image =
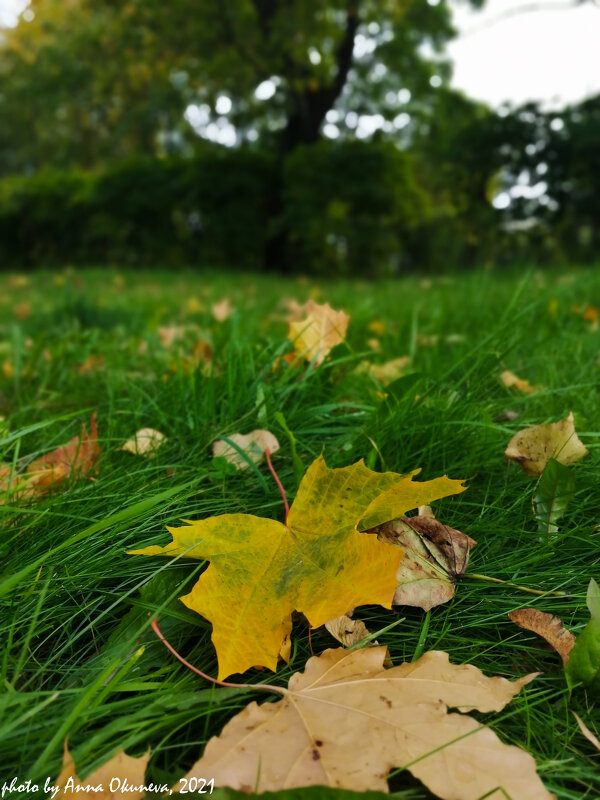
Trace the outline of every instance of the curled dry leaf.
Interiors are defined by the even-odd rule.
[[[179,555],[212,562],[189,593],[180,600],[212,622],[219,667],[219,680],[259,664],[275,671],[283,640],[291,631],[293,610],[304,613],[312,627],[318,627],[356,606],[373,604],[391,608],[401,550],[363,532],[422,504],[464,491],[463,482],[443,477],[421,483],[412,480],[414,474],[376,473],[360,462],[340,469],[329,469],[321,456],[310,466],[302,480],[285,525],[277,521],[244,514],[227,514],[189,523],[185,527],[169,528],[173,540],[164,547],[152,546],[132,552],[171,557]]]
[[[42,493],[57,486],[73,476],[87,476],[93,473],[101,453],[98,437],[96,421],[95,411],[90,420],[90,435],[83,424],[81,435],[74,437],[62,446],[32,462],[28,467],[26,481],[27,485],[26,494],[35,493]]]
[[[576,713],[572,711],[572,713],[575,718],[580,729],[582,733],[589,742],[600,752],[600,741],[585,724],[581,719]]]
[[[261,705],[252,702],[226,725],[220,736],[210,739],[202,757],[185,777],[212,776],[216,785],[253,793],[317,785],[360,791],[375,790],[389,792],[386,777],[393,768],[406,768],[438,797],[448,800],[479,800],[483,797],[517,800],[551,800],[554,796],[547,791],[537,775],[533,757],[520,748],[502,743],[493,731],[465,713],[473,709],[482,712],[500,711],[536,675],[530,675],[513,682],[500,677],[488,678],[472,665],[452,665],[446,652],[430,651],[414,662],[384,669],[385,646],[351,650],[333,649],[308,660],[304,673],[294,673],[280,701]],[[462,713],[447,713],[451,707]]]
[[[344,614],[326,622],[325,627],[332,636],[345,647],[350,647],[362,641],[370,635],[370,633],[362,621],[353,619],[349,614]]]
[[[73,760],[65,742],[62,769],[58,777],[54,782],[55,786],[60,787],[57,795],[53,795],[55,799],[87,796],[91,795],[98,800],[117,800],[117,798],[127,797],[133,800],[144,797],[146,788],[144,777],[149,759],[149,753],[136,758],[129,756],[121,749],[113,757],[82,781],[77,776]]]
[[[393,601],[394,605],[406,605],[419,607],[426,611],[450,600],[454,595],[456,582],[466,569],[470,550],[476,545],[475,541],[462,532],[447,526],[429,516],[421,516],[400,518],[380,526],[376,529],[379,539],[402,547],[404,554],[396,576],[398,584]]]
[[[568,465],[575,463],[589,453],[575,432],[573,412],[568,417],[558,422],[530,427],[519,432],[513,436],[508,445],[504,454],[506,458],[516,461],[528,475],[541,475],[550,459],[553,458],[561,464]]]
[[[345,312],[333,310],[328,303],[320,305],[313,300],[309,300],[303,307],[303,318],[289,321],[288,337],[294,345],[295,353],[307,361],[320,365],[325,359],[333,347],[344,342],[350,317]]]
[[[137,455],[141,455],[149,457],[153,457],[159,448],[166,440],[166,436],[159,431],[151,428],[144,428],[137,431],[132,438],[127,441],[120,449]]]
[[[520,378],[512,372],[507,369],[500,374],[500,379],[507,388],[515,388],[520,392],[526,394],[531,394],[539,391],[539,387],[533,386],[526,380]]]
[[[257,429],[246,435],[240,434],[232,434],[226,437],[240,448],[246,454],[247,460],[237,450],[225,441],[220,439],[213,443],[213,456],[218,457],[223,457],[238,469],[244,469],[250,466],[248,459],[252,462],[259,463],[264,456],[264,452],[268,449],[271,455],[280,449],[279,442],[271,432],[261,429]]]
[[[559,617],[531,608],[526,608],[513,611],[508,613],[510,620],[520,627],[537,634],[546,640],[561,658],[564,666],[568,663],[570,652],[575,644],[576,638],[571,632],[564,628],[563,622]]]

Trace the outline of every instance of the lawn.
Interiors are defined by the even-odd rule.
[[[598,700],[579,687],[569,695],[560,659],[540,638],[513,625],[506,613],[528,605],[557,615],[577,634],[589,619],[584,597],[591,576],[600,579],[599,484],[600,334],[593,310],[600,307],[600,282],[595,271],[484,271],[456,277],[408,278],[382,282],[331,282],[207,273],[134,272],[107,270],[0,276],[0,461],[19,469],[80,433],[95,411],[102,454],[95,476],[72,481],[33,499],[5,494],[2,515],[0,759],[2,778],[42,781],[59,773],[65,738],[83,777],[122,747],[135,756],[152,749],[148,778],[171,786],[198,758],[206,741],[259,692],[212,687],[174,660],[149,628],[148,613],[158,612],[162,630],[183,657],[212,676],[218,674],[210,623],[178,601],[204,567],[201,562],[130,555],[125,551],[169,541],[164,526],[234,511],[283,520],[281,497],[265,463],[233,474],[212,456],[212,443],[221,436],[267,427],[282,445],[272,461],[290,499],[298,488],[290,437],[281,424],[281,412],[305,468],[322,453],[329,467],[343,467],[363,458],[371,469],[405,473],[420,466],[422,481],[443,475],[467,481],[468,491],[433,504],[436,517],[476,539],[468,570],[541,591],[533,596],[506,585],[462,579],[453,600],[426,614],[417,608],[362,607],[357,615],[388,649],[395,665],[432,649],[447,650],[453,663],[472,663],[485,673],[514,679],[535,671],[543,673],[500,713],[481,716],[504,741],[529,750],[548,789],[564,800],[600,796],[600,755],[579,731],[571,710],[599,734]],[[502,457],[510,437],[522,428],[565,418],[571,409],[589,455],[575,466],[576,492],[556,536],[540,536],[531,509],[536,480]],[[351,317],[347,338],[319,368],[291,369],[281,357],[293,347],[286,338],[286,301],[311,298],[345,310]],[[309,657],[337,644],[323,627],[311,631],[301,616],[294,620],[292,658],[275,673],[253,670],[238,680],[287,684],[290,674],[302,670]],[[122,444],[143,426],[158,429],[168,438],[152,459],[122,451]],[[387,387],[356,366],[365,360],[380,364],[403,355],[411,358],[405,376]],[[390,778],[393,796],[414,800],[433,797],[405,771]],[[498,376],[507,368],[539,389],[528,395],[503,386]],[[215,320],[213,305],[228,299],[232,313],[222,322]]]

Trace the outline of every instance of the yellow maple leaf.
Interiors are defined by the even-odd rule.
[[[362,532],[403,515],[407,511],[434,500],[463,491],[462,481],[442,477],[426,482],[412,481],[417,471],[407,475],[373,472],[361,462],[339,469],[329,469],[321,456],[310,466],[302,480],[285,525],[275,520],[240,514],[229,514],[191,522],[186,527],[168,528],[173,541],[164,547],[152,546],[129,552],[149,555],[184,556],[212,562],[189,593],[180,600],[212,622],[219,667],[219,680],[259,664],[275,671],[282,644],[291,630],[292,611],[302,611],[315,628],[355,607],[370,603],[390,608],[397,585],[396,574],[403,551]]]
[[[321,305],[310,299],[302,308],[304,316],[300,319],[293,319],[289,321],[289,328],[288,337],[293,343],[296,354],[308,361],[320,365],[325,359],[333,347],[345,340],[348,325],[350,317],[344,311],[336,311],[327,303]]]
[[[115,800],[122,797],[128,797],[132,800],[136,800],[145,796],[145,782],[144,778],[149,759],[149,753],[136,758],[129,756],[122,750],[117,751],[113,757],[98,768],[83,781],[78,778],[72,757],[65,742],[64,749],[62,771],[54,783],[59,789],[57,799],[90,795],[101,800]]]
[[[244,791],[264,792],[318,785],[363,792],[368,790],[389,791],[386,778],[393,768],[405,768],[426,785],[432,793],[445,800],[509,799],[514,800],[552,800],[555,796],[546,790],[537,774],[533,756],[518,747],[504,744],[491,729],[466,713],[472,710],[483,712],[500,711],[537,673],[510,682],[502,677],[487,677],[472,664],[451,664],[445,651],[428,651],[416,661],[385,669],[386,647],[371,647],[353,650],[331,649],[309,660],[303,673],[294,673],[278,702],[248,705],[227,724],[220,735],[209,740],[201,759],[191,768],[186,780],[210,775],[217,787],[225,786]],[[448,713],[451,707],[462,713]]]

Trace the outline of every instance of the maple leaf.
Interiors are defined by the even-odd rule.
[[[376,537],[361,532],[395,518],[418,505],[464,491],[463,482],[443,477],[425,482],[413,482],[413,474],[375,473],[361,462],[341,469],[328,469],[322,456],[312,463],[302,480],[285,525],[274,520],[240,514],[229,514],[192,522],[181,528],[168,528],[173,541],[164,547],[152,546],[129,552],[169,556],[183,555],[212,562],[182,602],[212,622],[220,679],[259,664],[275,671],[279,651],[291,628],[292,611],[302,611],[315,628],[359,605],[378,604],[391,609],[401,551],[397,547],[378,541]]]
[[[259,463],[264,456],[265,450],[269,450],[270,454],[277,452],[280,448],[279,442],[271,432],[261,429],[257,429],[246,435],[235,433],[226,437],[248,457],[246,458],[226,441],[220,439],[213,443],[213,457],[223,457],[238,469],[244,469],[250,466],[250,462]]]
[[[91,434],[87,432],[86,428],[82,425],[81,435],[74,437],[65,444],[48,453],[32,462],[27,468],[28,488],[36,492],[44,492],[64,482],[73,475],[86,476],[93,471],[101,454],[98,438],[95,411],[90,420]]]
[[[153,457],[166,439],[165,435],[159,431],[151,428],[144,428],[137,431],[132,438],[127,441],[120,449],[138,455]]]
[[[62,769],[54,784],[59,787],[59,792],[56,796],[57,800],[61,798],[79,797],[90,794],[99,800],[111,800],[122,797],[127,797],[136,800],[145,796],[145,785],[144,777],[150,754],[145,754],[137,758],[128,756],[123,750],[119,750],[113,757],[82,781],[77,777],[73,760],[65,742]],[[122,789],[126,781],[129,788]]]
[[[573,412],[568,417],[558,422],[530,427],[519,432],[512,437],[505,451],[505,457],[517,462],[528,475],[541,475],[550,459],[553,458],[563,465],[569,465],[578,461],[589,453],[575,432]]]
[[[398,586],[393,599],[394,605],[406,605],[419,607],[426,611],[450,600],[454,595],[456,581],[466,570],[470,550],[475,546],[476,542],[464,533],[444,525],[430,516],[430,508],[428,513],[413,517],[404,517],[378,527],[377,532],[380,540],[400,545],[404,552],[404,557],[400,563],[397,575]]]
[[[314,300],[310,300],[303,306],[304,317],[298,320],[294,319],[289,321],[289,328],[288,337],[294,345],[295,353],[299,356],[310,362],[314,361],[315,365],[320,365],[325,359],[333,347],[345,340],[348,325],[350,317],[344,312],[335,310],[327,303],[318,305]]]
[[[535,633],[545,639],[558,654],[561,658],[564,666],[568,663],[570,653],[576,641],[575,636],[565,628],[559,617],[531,608],[526,608],[513,611],[508,613],[510,620],[520,627]]]
[[[392,768],[406,768],[440,798],[448,800],[505,800],[549,800],[555,796],[546,791],[536,772],[534,758],[520,748],[502,743],[494,732],[465,713],[475,709],[481,712],[500,711],[537,673],[512,682],[500,677],[487,678],[471,664],[453,665],[443,651],[430,651],[414,662],[384,669],[385,646],[353,650],[333,649],[308,660],[304,673],[293,674],[281,701],[259,705],[253,701],[227,724],[220,735],[209,740],[202,758],[192,768],[186,778],[210,775],[217,785],[249,792],[276,791],[285,788],[321,785],[358,791],[375,790],[389,792],[386,777]],[[448,708],[455,708],[462,713],[448,713]]]

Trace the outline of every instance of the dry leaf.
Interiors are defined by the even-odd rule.
[[[74,797],[91,796],[100,800],[116,800],[127,797],[135,800],[145,796],[145,773],[149,759],[149,753],[136,758],[128,756],[123,750],[119,750],[113,757],[82,781],[77,776],[73,760],[65,742],[62,771],[53,784],[61,788],[55,799]]]
[[[144,428],[137,431],[132,438],[127,441],[120,449],[126,451],[139,455],[143,455],[149,457],[153,457],[156,452],[166,439],[165,435],[159,431],[151,428]]]
[[[25,320],[30,316],[31,312],[31,304],[27,302],[23,302],[14,307],[14,312],[17,319],[21,320]]]
[[[370,331],[379,337],[384,336],[386,328],[385,323],[381,320],[375,319],[368,323],[367,327],[369,331]]]
[[[257,429],[246,435],[240,434],[231,434],[227,438],[241,449],[253,463],[259,463],[264,456],[265,450],[269,450],[270,454],[277,452],[280,448],[278,441],[271,432],[261,429]],[[218,457],[223,457],[238,469],[244,469],[250,466],[247,460],[233,447],[223,440],[218,440],[213,443],[213,456]]]
[[[394,605],[406,605],[419,607],[426,611],[450,600],[454,595],[456,581],[466,570],[470,550],[475,546],[476,542],[464,533],[444,525],[431,517],[423,515],[414,517],[404,517],[378,527],[377,532],[379,539],[403,547],[404,556],[400,564],[397,575],[398,586],[393,599]]]
[[[373,364],[367,361],[363,361],[356,367],[355,372],[359,374],[367,374],[383,384],[387,385],[393,381],[403,376],[410,362],[410,356],[402,356],[384,363],[385,364]]]
[[[517,625],[538,635],[545,639],[560,656],[564,667],[568,662],[570,653],[575,643],[576,637],[564,627],[562,620],[556,616],[531,608],[526,608],[513,611],[508,613],[508,617]]]
[[[218,303],[213,304],[211,309],[214,319],[218,322],[223,322],[233,313],[233,308],[228,298],[224,298],[223,300]]]
[[[184,326],[172,325],[167,325],[158,327],[158,332],[159,338],[163,347],[170,349],[175,342],[183,338],[185,334],[186,329]]]
[[[103,369],[105,365],[104,358],[93,354],[91,354],[81,364],[77,366],[77,371],[81,376],[91,372]]]
[[[27,469],[27,478],[28,490],[38,493],[51,489],[75,475],[80,476],[87,476],[93,472],[101,455],[96,424],[96,412],[91,417],[91,434],[88,434],[86,428],[82,425],[81,435],[74,437],[62,446],[32,462]]]
[[[284,638],[291,630],[291,615],[294,610],[304,613],[312,627],[317,627],[359,605],[376,604],[391,609],[401,551],[361,531],[377,526],[419,505],[463,491],[462,482],[444,477],[424,482],[412,481],[414,474],[374,473],[361,462],[339,469],[328,469],[321,456],[310,466],[302,480],[285,525],[277,521],[244,514],[227,514],[189,523],[186,527],[169,528],[173,541],[164,547],[153,546],[132,552],[173,557],[179,555],[212,562],[182,601],[214,624],[212,638],[217,651],[220,679],[260,664],[274,671]]]
[[[310,299],[303,307],[304,316],[301,320],[289,320],[288,338],[293,342],[296,354],[310,362],[314,361],[315,365],[320,365],[325,359],[333,347],[344,342],[350,317],[345,312],[333,310],[329,304],[320,305]]]
[[[578,461],[586,455],[588,451],[575,432],[573,412],[566,418],[558,422],[531,427],[518,432],[510,441],[505,452],[505,457],[517,462],[528,475],[541,475],[549,460],[553,458],[563,465],[569,465]]]
[[[503,384],[508,388],[514,388],[521,392],[521,393],[530,394],[537,392],[540,388],[531,385],[527,380],[520,378],[510,371],[506,370],[501,373],[500,378]]]
[[[344,614],[326,622],[325,627],[332,636],[345,647],[350,647],[362,641],[370,635],[370,633],[362,621],[353,619],[349,614]]]
[[[350,650],[332,649],[308,661],[304,672],[293,674],[281,700],[260,705],[253,701],[227,724],[219,737],[211,738],[202,757],[185,777],[214,776],[216,786],[226,786],[247,792],[261,792],[317,785],[361,791],[374,790],[389,792],[386,777],[393,768],[406,768],[440,798],[447,800],[507,800],[551,800],[554,796],[547,791],[537,775],[534,758],[519,747],[504,744],[493,731],[465,713],[473,709],[482,712],[500,711],[535,675],[530,675],[513,682],[500,677],[486,678],[474,665],[452,665],[445,652],[431,651],[414,662],[384,669],[385,646]],[[463,713],[447,713],[450,707]]]
[[[600,741],[584,723],[581,719],[576,713],[572,711],[572,713],[575,718],[582,733],[589,742],[600,752]]]

